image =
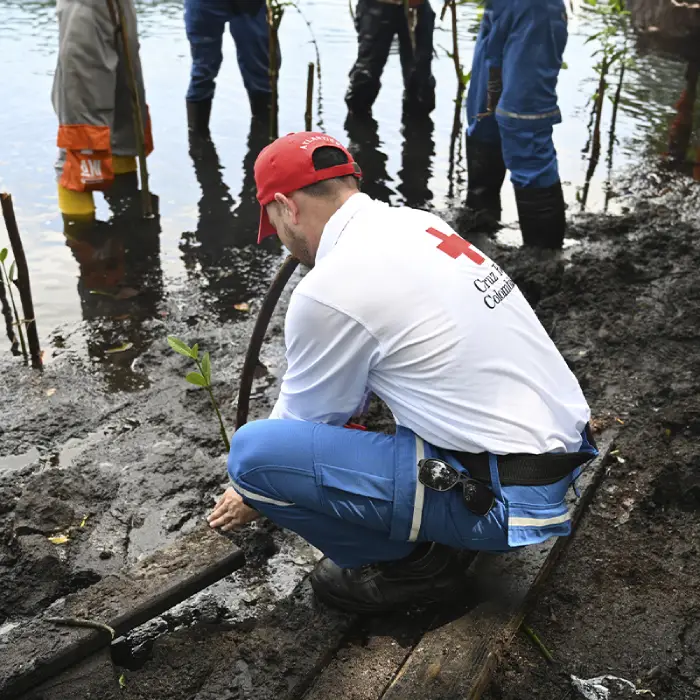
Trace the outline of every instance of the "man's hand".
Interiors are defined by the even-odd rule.
[[[242,497],[231,487],[229,487],[215,505],[214,509],[207,519],[211,528],[221,527],[222,531],[229,531],[248,523],[261,516],[257,511],[256,511],[244,504]]]

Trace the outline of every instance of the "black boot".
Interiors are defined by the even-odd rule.
[[[195,102],[187,101],[187,110],[188,128],[190,132],[202,137],[209,138],[210,135],[209,126],[212,104],[212,99],[200,101]]]
[[[555,249],[562,247],[566,227],[565,206],[561,184],[559,181],[548,188],[524,188],[514,187],[522,236],[524,245],[542,248]]]
[[[271,115],[271,110],[272,94],[269,92],[249,92],[248,94],[251,108],[252,118],[259,121],[269,122]]]
[[[498,228],[501,216],[501,208],[500,191],[505,178],[506,169],[502,154],[500,142],[483,142],[467,137],[467,167],[468,187],[466,205],[476,216],[475,229],[491,231]]]
[[[426,543],[418,546],[409,557],[396,561],[373,564],[354,569],[343,569],[328,559],[323,559],[311,575],[311,584],[317,596],[326,603],[348,611],[370,613],[386,611],[412,604],[424,604],[445,601],[457,597],[464,592],[466,581],[464,569],[460,565],[456,552],[442,545]]]

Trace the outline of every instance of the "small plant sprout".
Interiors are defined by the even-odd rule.
[[[196,386],[205,388],[209,395],[213,407],[219,422],[221,436],[228,452],[230,449],[230,444],[219,408],[212,391],[211,382],[211,364],[209,352],[204,353],[200,360],[198,343],[190,347],[187,344],[173,336],[167,336],[168,345],[177,353],[193,360],[197,366],[198,372],[189,372],[185,377],[186,381]]]
[[[12,288],[14,283],[15,262],[11,263],[9,274],[7,270],[5,264],[8,254],[8,248],[3,248],[0,252],[0,264],[7,286],[9,293],[11,305],[15,320],[15,324],[20,341],[23,356],[26,362],[28,356],[22,325],[23,321],[20,317],[17,309]]]

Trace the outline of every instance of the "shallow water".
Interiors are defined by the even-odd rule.
[[[224,60],[211,122],[216,150],[204,155],[207,166],[195,170],[188,146],[184,104],[189,68],[189,50],[184,31],[181,2],[154,0],[137,2],[147,95],[152,117],[156,150],[149,159],[152,191],[159,197],[160,220],[149,227],[107,228],[86,254],[104,261],[95,278],[79,267],[82,248],[68,248],[57,206],[54,171],[56,120],[49,100],[58,40],[54,2],[0,1],[0,54],[4,58],[0,91],[0,189],[12,192],[30,266],[39,331],[49,356],[71,336],[93,357],[128,341],[138,350],[148,336],[148,320],[163,314],[163,300],[187,286],[201,293],[220,318],[236,318],[233,306],[261,294],[277,258],[274,247],[262,255],[248,245],[254,240],[257,214],[251,178],[252,161],[264,135],[249,133],[249,109],[230,37],[224,37]],[[356,38],[348,6],[344,0],[298,0],[320,49],[322,78],[317,92],[315,126],[356,145],[372,193],[395,203],[444,208],[463,199],[465,187],[464,144],[456,144],[456,167],[450,168],[450,144],[456,87],[453,62],[445,52],[450,45],[449,16],[437,24],[435,70],[438,103],[429,127],[403,133],[401,122],[402,86],[397,52],[392,52],[374,114],[376,127],[357,132],[347,125],[344,99],[348,72],[356,54]],[[585,42],[598,26],[596,19],[574,5],[570,14],[570,37],[558,89],[564,122],[554,130],[569,210],[616,211],[617,203],[607,195],[621,174],[647,165],[668,148],[668,127],[676,113],[674,107],[685,87],[685,59],[638,52],[633,35],[628,38],[633,65],[626,70],[612,149],[610,145],[611,101],[605,101],[600,160],[586,192],[584,188],[589,162],[584,150],[589,139],[590,100],[598,85],[596,42]],[[316,58],[309,29],[297,11],[288,8],[281,26],[280,134],[303,128],[307,64]],[[459,7],[461,61],[470,64],[478,22],[477,5]],[[91,294],[126,269],[127,299]],[[504,186],[504,221],[514,227],[517,215],[509,183]],[[106,221],[111,213],[102,196],[97,193],[98,217]],[[611,74],[608,95],[614,95],[618,78],[616,70]],[[518,241],[517,228],[512,228],[502,238]],[[690,143],[698,144],[697,117]],[[432,0],[438,14],[441,3]]]

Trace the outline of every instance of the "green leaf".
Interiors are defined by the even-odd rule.
[[[568,64],[564,61],[563,60],[561,67],[561,68],[565,70],[568,69]]]
[[[193,358],[192,349],[182,341],[173,336],[168,336],[167,339],[168,343],[173,350],[178,353],[184,356],[191,358]]]
[[[203,357],[201,362],[202,368],[202,373],[207,382],[207,384],[211,384],[211,365],[210,356],[209,352],[206,352]]]
[[[0,252],[0,263],[4,263],[7,257],[8,253],[8,252],[7,248],[3,248]]]
[[[14,281],[14,275],[16,264],[15,266],[15,261],[13,261],[10,267],[10,270],[8,274],[8,278],[10,282]]]
[[[197,343],[196,343],[192,346],[191,351],[191,355],[194,360],[198,359],[199,353],[199,348]]]
[[[198,372],[191,372],[185,376],[186,381],[194,385],[202,387],[206,387],[208,384],[204,376]]]
[[[125,674],[122,673],[119,677],[118,681],[119,683],[120,688],[122,688],[122,689],[126,687],[126,679]]]

